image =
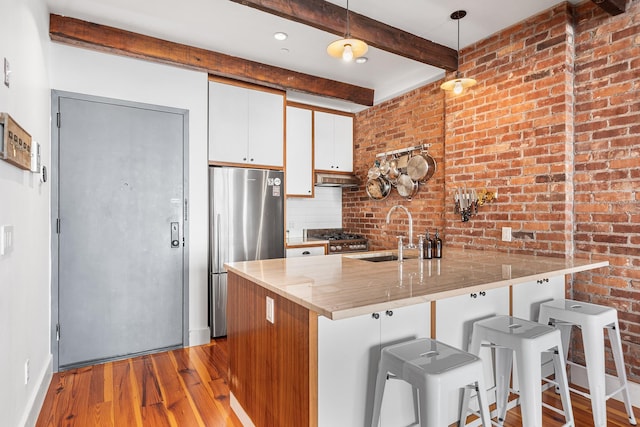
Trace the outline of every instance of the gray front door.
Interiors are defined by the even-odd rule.
[[[186,129],[188,116],[186,111],[54,91],[52,96],[53,132],[52,217],[54,221],[53,252],[53,325],[59,324],[53,347],[56,367],[62,369],[179,346],[186,344],[186,262],[184,242],[184,218],[186,191],[185,166]]]

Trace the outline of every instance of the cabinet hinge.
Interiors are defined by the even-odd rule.
[[[60,234],[60,220],[58,217],[56,220],[56,234]]]
[[[56,115],[56,122],[57,128],[60,128],[61,126],[61,114],[58,112]]]
[[[59,323],[57,324],[56,325],[56,340],[59,341],[60,339],[60,327]]]

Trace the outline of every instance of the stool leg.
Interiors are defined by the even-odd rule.
[[[376,380],[374,400],[373,407],[373,414],[371,424],[372,427],[378,427],[379,423],[382,402],[383,398],[384,390],[387,378],[387,371],[382,359],[381,359],[379,363],[379,367],[377,376]]]
[[[611,327],[607,327],[608,334],[611,345],[611,348],[615,362],[617,374],[621,387],[623,387],[622,394],[629,421],[631,425],[636,425],[636,422],[631,403],[631,401],[626,374],[626,368],[624,362],[623,354],[619,330],[619,325],[616,321]]]
[[[564,357],[562,355],[562,348],[558,348],[556,353],[554,351],[553,357],[555,376],[555,380],[558,385],[556,388],[557,392],[560,393],[563,410],[565,414],[566,425],[573,426],[574,422],[571,402],[568,381],[566,373],[566,366]]]
[[[513,363],[513,350],[508,348],[496,347],[495,350],[495,371],[496,393],[496,405],[498,422],[502,424],[506,416],[508,396],[509,396],[509,388]]]
[[[464,387],[463,395],[460,409],[459,426],[461,427],[466,425],[466,422],[468,411],[471,391],[468,387]],[[475,325],[472,331],[472,336],[471,341],[469,345],[468,352],[477,356],[479,356],[481,345],[481,341],[477,338],[477,334],[475,332]],[[484,376],[484,371],[479,374]]]
[[[443,393],[438,382],[436,381],[430,381],[425,378],[420,384],[418,388],[420,397],[420,427],[443,426],[447,425],[446,418],[447,399],[446,397],[447,393]]]
[[[491,427],[491,419],[488,401],[487,394],[486,392],[487,388],[484,379],[484,374],[480,368],[481,371],[476,382],[478,400],[480,413],[482,424],[485,427]]]
[[[525,347],[516,351],[518,378],[520,385],[520,396],[523,427],[538,427],[542,426],[541,388],[541,359],[539,350]]]
[[[606,395],[605,374],[604,351],[603,347],[604,339],[603,327],[596,325],[583,325],[582,331],[584,346],[585,358],[593,416],[595,427],[605,427],[607,422],[606,417]]]

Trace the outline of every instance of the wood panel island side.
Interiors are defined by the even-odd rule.
[[[472,321],[492,315],[505,314],[536,319],[538,303],[565,295],[565,275],[608,266],[608,262],[569,258],[556,258],[448,248],[443,259],[371,262],[364,259],[381,253],[365,253],[231,263],[226,265],[228,272],[228,329],[231,406],[245,426],[322,426],[369,426],[375,374],[381,348],[389,344],[419,337],[432,337],[465,349]],[[409,425],[415,420],[410,387],[401,381],[388,382],[382,409],[382,425]]]

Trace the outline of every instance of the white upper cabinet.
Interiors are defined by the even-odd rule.
[[[216,162],[276,167],[281,168],[283,164],[284,150],[284,95],[217,82],[209,82],[209,160]]]
[[[308,109],[288,106],[286,110],[287,119],[286,123],[286,194],[289,196],[304,196],[311,197],[313,193],[313,148],[312,137],[313,133],[312,124],[312,111]]]
[[[339,172],[353,172],[353,118],[348,116],[324,112],[314,111],[314,127],[315,169]]]

